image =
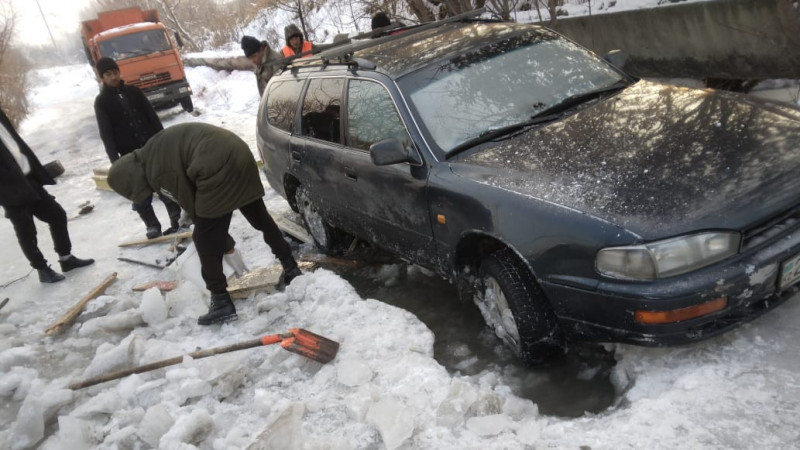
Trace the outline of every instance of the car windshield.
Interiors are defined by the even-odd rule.
[[[626,77],[586,50],[553,34],[545,32],[526,32],[434,64],[401,78],[398,83],[408,99],[424,131],[441,150],[447,153],[463,150],[463,144],[489,134],[496,130],[527,122],[541,113],[551,114],[561,105],[576,106],[570,99],[594,99],[591,93],[599,91],[606,92],[611,86],[623,86],[627,84]]]
[[[140,32],[115,37],[98,43],[101,55],[109,57],[115,60],[120,60],[157,52],[170,50],[171,46],[163,30],[148,30]]]

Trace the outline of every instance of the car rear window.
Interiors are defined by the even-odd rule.
[[[268,94],[267,107],[267,120],[269,124],[285,131],[292,132],[292,128],[299,98],[303,84],[303,80],[287,80],[273,83],[270,87]]]

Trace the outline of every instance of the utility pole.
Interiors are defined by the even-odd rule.
[[[39,0],[36,0],[36,3],[39,10],[52,42],[55,51],[58,52],[58,48],[54,39],[52,33],[48,24],[45,16],[39,3]]]

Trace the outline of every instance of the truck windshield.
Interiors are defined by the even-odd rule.
[[[543,113],[551,114],[552,110],[572,97],[591,100],[597,96],[584,95],[596,92],[605,92],[612,86],[627,85],[627,78],[600,59],[583,49],[553,34],[532,32],[507,38],[435,63],[398,80],[398,84],[410,101],[411,108],[431,141],[445,153],[461,151],[463,146],[483,136],[491,135],[496,130],[511,129],[517,125],[528,123]]]
[[[163,30],[148,30],[130,34],[118,36],[102,41],[98,43],[101,55],[109,57],[115,60],[120,60],[162,51],[166,51],[171,49],[170,43]]]

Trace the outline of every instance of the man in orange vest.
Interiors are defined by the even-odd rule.
[[[305,41],[303,34],[299,28],[295,24],[290,24],[284,28],[286,43],[281,52],[283,56],[287,58],[303,53],[312,51],[315,47],[312,43]],[[311,56],[310,52],[309,54],[303,56]]]

